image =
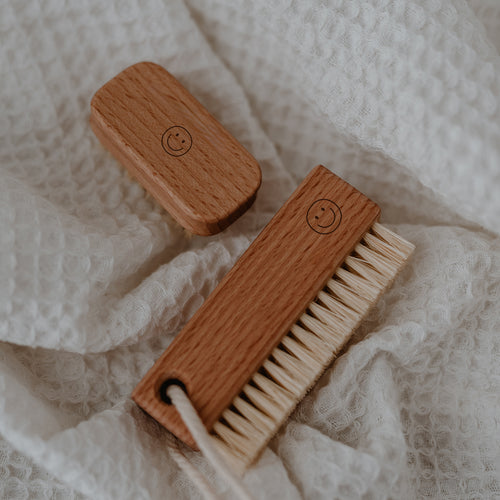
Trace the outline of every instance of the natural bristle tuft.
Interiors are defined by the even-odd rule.
[[[264,362],[261,370],[257,371],[212,429],[213,439],[235,470],[244,471],[256,458],[293,410],[342,348],[379,297],[391,284],[413,251],[414,246],[379,223],[375,223],[333,275],[278,345]]]

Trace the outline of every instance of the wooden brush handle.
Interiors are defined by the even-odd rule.
[[[222,230],[248,209],[254,200],[261,181],[261,171],[256,161],[176,79],[160,66],[146,61],[127,68],[97,91],[92,100],[90,122],[92,128],[102,143],[181,225],[195,234],[206,235],[214,234]]]
[[[258,369],[330,277],[379,216],[380,208],[357,190],[322,166],[317,166],[306,178],[229,272],[135,389],[132,396],[139,406],[186,443],[194,447],[195,444],[174,407],[163,402],[160,396],[160,387],[165,380],[174,379],[181,381],[205,425],[210,430],[226,408]]]

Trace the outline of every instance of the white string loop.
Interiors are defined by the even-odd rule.
[[[241,479],[232,472],[223,458],[212,443],[212,439],[184,390],[176,385],[170,385],[167,390],[167,394],[176,408],[200,450],[218,474],[225,479],[227,483],[238,496],[242,500],[253,500],[253,498],[247,490]],[[178,447],[176,442],[176,448],[172,447],[173,453],[173,457],[181,468],[185,471],[202,492],[206,498],[211,500],[218,498],[211,487],[206,480],[194,466],[187,460]],[[178,460],[181,454],[180,463]]]
[[[206,500],[220,500],[220,498],[210,484],[197,468],[188,460],[180,448],[178,440],[172,434],[168,433],[167,438],[170,454],[181,470],[186,473],[186,474],[198,488],[202,493]]]

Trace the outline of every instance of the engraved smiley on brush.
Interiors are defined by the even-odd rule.
[[[192,145],[192,138],[188,130],[181,126],[172,126],[163,133],[162,140],[162,147],[169,155],[177,157],[184,155],[189,151]]]
[[[340,225],[342,217],[342,213],[337,204],[328,199],[318,199],[309,207],[306,218],[308,225],[316,232],[320,234],[329,234],[335,231]]]

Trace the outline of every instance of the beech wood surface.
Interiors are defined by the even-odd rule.
[[[134,390],[132,397],[140,407],[190,446],[197,447],[174,407],[163,402],[159,394],[160,387],[166,379],[179,379],[183,384],[208,431],[289,330],[333,273],[378,218],[381,211],[377,205],[351,186],[322,166],[317,166],[306,178],[224,278]],[[329,208],[331,202],[337,206],[337,219]]]
[[[101,142],[179,223],[193,233],[203,235],[215,234],[225,228],[249,208],[253,202],[261,182],[260,168],[256,161],[175,78],[159,65],[148,62],[141,62],[124,70],[98,90],[92,99],[90,121],[91,127]]]

